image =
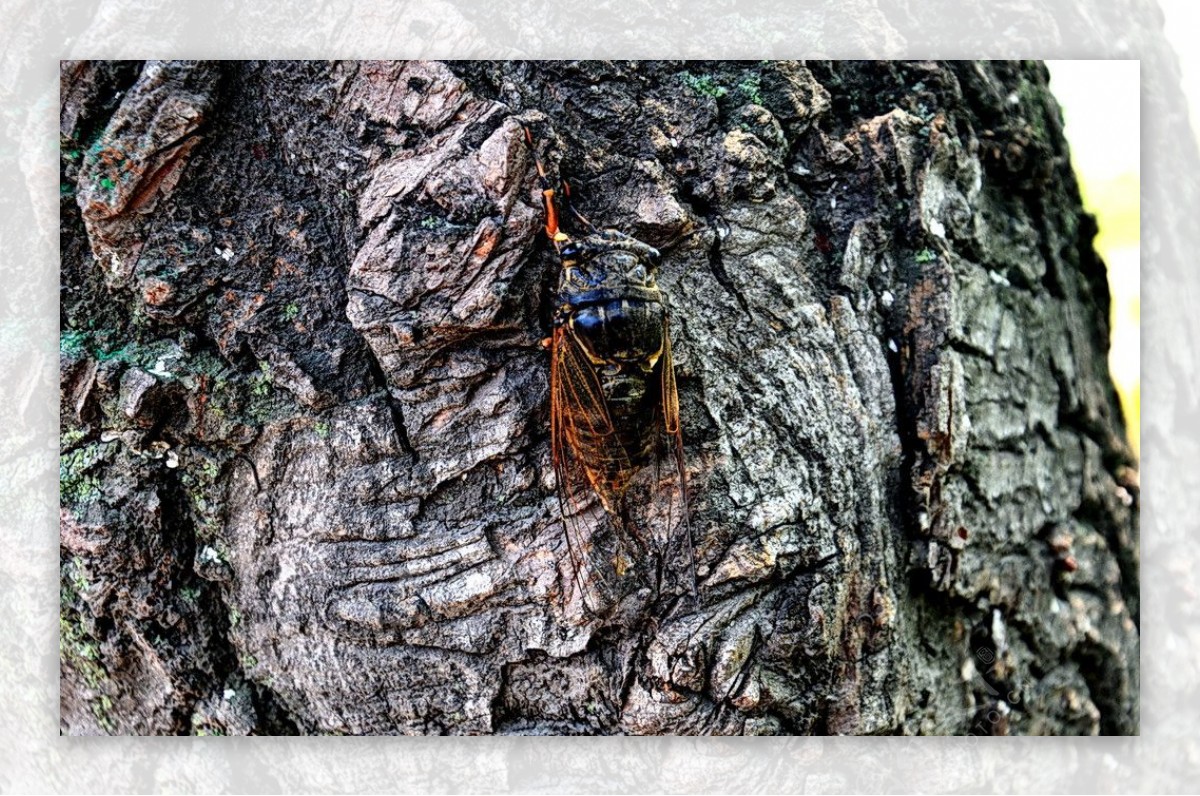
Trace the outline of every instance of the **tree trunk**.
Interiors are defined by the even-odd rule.
[[[62,64],[62,731],[72,733],[975,733],[1130,733],[1138,730],[1138,482],[1106,364],[1108,294],[1043,66],[1030,63],[492,63],[120,63]],[[541,194],[523,126],[533,130],[549,172],[566,176],[582,214],[663,249],[660,283],[670,299],[699,600],[666,600],[644,560],[602,611],[583,606],[566,542],[550,455],[547,335],[558,263],[542,232]]]

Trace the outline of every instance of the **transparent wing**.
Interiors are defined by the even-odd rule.
[[[661,401],[664,430],[669,438],[675,465],[678,495],[679,517],[671,516],[673,509],[668,515],[668,524],[671,530],[671,547],[677,546],[686,563],[686,584],[693,597],[697,598],[695,563],[690,524],[690,513],[681,424],[679,414],[679,404],[668,324],[664,324],[663,336],[664,340],[663,351],[659,361],[661,390]]]
[[[628,459],[615,436],[612,422],[599,380],[579,345],[565,328],[559,326],[552,337],[551,387],[552,453],[572,574],[585,608],[592,613],[600,613],[602,606],[610,604],[616,592],[611,574],[615,563],[606,555],[600,534],[607,527],[608,515],[619,499],[611,484],[610,472],[615,468],[629,469]]]

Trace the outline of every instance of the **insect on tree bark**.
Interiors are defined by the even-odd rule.
[[[69,733],[1130,733],[1138,729],[1138,477],[1106,366],[1108,294],[1044,67],[1028,62],[152,62],[66,62],[62,74],[61,538],[62,728]]]
[[[649,572],[657,592],[666,573],[673,573],[695,599],[697,595],[688,505],[683,441],[670,341],[668,304],[655,278],[662,259],[659,250],[614,229],[598,229],[571,205],[569,187],[562,179],[556,187],[534,155],[545,207],[545,231],[560,261],[551,337],[543,342],[551,354],[550,403],[552,453],[572,567],[585,604],[593,613],[622,593],[617,584],[631,574]],[[668,535],[663,541],[643,527],[632,511],[627,494],[640,470],[662,458],[666,435],[676,481],[665,512]],[[604,517],[588,516],[578,490],[588,486],[618,531],[606,541],[599,533]],[[647,489],[652,499],[663,491],[657,467]],[[566,233],[568,222],[582,227],[583,235]],[[528,127],[525,136],[532,151],[537,149]],[[671,541],[681,561],[671,562]]]

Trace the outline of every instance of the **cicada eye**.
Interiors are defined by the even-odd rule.
[[[560,251],[560,257],[564,260],[572,260],[578,258],[580,251],[578,244],[574,242],[569,242]]]
[[[650,248],[647,254],[647,258],[652,268],[656,269],[660,266],[662,258],[661,253],[656,249]]]
[[[567,280],[578,285],[587,286],[594,284],[594,279],[591,273],[587,269],[576,262],[566,266],[564,270]]]

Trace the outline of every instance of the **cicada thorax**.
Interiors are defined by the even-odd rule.
[[[557,298],[556,325],[583,354],[593,374],[608,419],[573,424],[570,443],[578,455],[592,486],[609,511],[616,512],[636,472],[653,458],[661,429],[662,381],[659,370],[666,339],[667,312],[654,276],[660,257],[656,249],[616,231],[607,230],[599,234],[568,241],[560,248],[562,267]]]

